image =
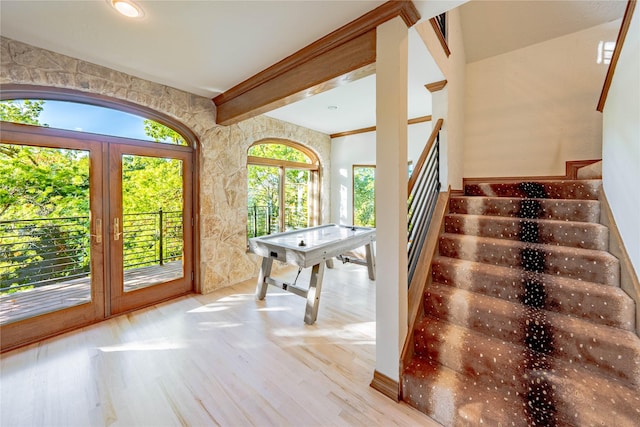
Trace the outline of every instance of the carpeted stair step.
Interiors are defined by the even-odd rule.
[[[444,285],[432,284],[425,293],[424,308],[426,314],[458,326],[468,331],[482,334],[518,345],[527,346],[530,350],[589,369],[593,372],[615,379],[630,387],[640,388],[640,339],[632,332],[594,324],[569,316],[565,316],[539,309],[534,309],[500,299],[474,293]],[[416,331],[414,337],[417,347],[422,331]],[[478,354],[477,349],[472,349],[470,356]],[[492,351],[488,354],[495,356],[499,351]]]
[[[535,219],[549,219],[598,223],[600,215],[600,202],[596,200],[576,200],[530,199],[494,197],[451,196],[449,204],[450,213],[512,217]]]
[[[419,352],[403,373],[403,398],[410,401],[413,406],[421,405],[427,414],[437,414],[436,419],[446,425],[459,425],[442,421],[456,417],[446,410],[455,404],[460,409],[471,403],[478,409],[495,405],[498,418],[495,422],[501,422],[501,415],[512,414],[512,420],[529,420],[528,425],[601,425],[632,426],[637,419],[639,398],[636,389],[627,387],[614,380],[610,380],[586,371],[527,350],[522,347],[463,328],[427,317],[415,328],[424,332],[416,336],[416,348]],[[606,424],[614,419],[616,424]]]
[[[524,270],[562,276],[597,283],[612,285],[619,285],[619,260],[607,252],[559,246],[528,243],[507,240],[443,233],[440,238],[439,245],[439,253],[443,256],[516,268],[523,268]]]
[[[528,423],[524,410],[523,401],[521,397],[514,394],[507,396],[499,392],[468,381],[464,376],[427,358],[417,356],[413,358],[411,362],[405,369],[402,376],[402,385],[403,400],[443,425],[449,427],[502,426],[527,427]]]
[[[602,184],[600,180],[547,180],[549,181],[502,183],[482,183],[465,185],[465,195],[474,196],[505,197],[536,198],[547,199],[569,199],[598,200]]]
[[[445,215],[445,232],[450,233],[521,241],[526,242],[557,245],[587,249],[601,250],[608,251],[608,228],[600,224],[593,223],[556,220],[511,218],[495,216],[455,214]]]
[[[474,383],[483,385],[489,389],[508,388],[514,392],[522,393],[526,391],[526,386],[522,379],[525,369],[525,347],[497,338],[484,335],[480,332],[475,331],[433,316],[425,316],[416,326],[414,333],[414,354],[441,364],[472,379]]]
[[[591,375],[584,371],[561,365],[550,371],[533,372],[531,378],[532,383],[545,383],[549,385],[554,395],[554,404],[557,412],[564,415],[564,421],[574,426],[605,426],[628,427],[640,425],[640,395],[637,388],[629,388],[596,375]]]
[[[598,284],[552,275],[525,272],[524,270],[445,257],[436,256],[432,264],[432,281],[473,292],[514,302],[519,302],[531,305],[544,305],[546,310],[573,316],[588,321],[631,331],[635,330],[635,303],[621,288]]]

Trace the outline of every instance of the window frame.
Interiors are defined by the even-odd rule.
[[[356,217],[355,216],[355,172],[357,168],[368,168],[373,169],[375,175],[376,165],[374,164],[352,164],[352,169],[351,184],[352,182],[351,191],[352,201],[351,205],[352,207],[351,211],[352,215],[352,225],[356,225],[355,222]],[[377,199],[375,196],[375,184],[374,186],[374,195],[373,199],[374,207],[374,224],[376,219],[375,214]]]
[[[247,154],[253,146],[270,144],[275,145],[284,145],[299,151],[306,155],[312,161],[309,163],[297,162],[279,159],[269,158],[247,155],[247,169],[250,165],[261,166],[277,167],[279,171],[278,199],[280,216],[278,218],[279,231],[286,231],[285,199],[286,175],[286,169],[295,169],[308,170],[310,173],[310,178],[311,190],[308,197],[309,226],[319,225],[321,193],[320,187],[321,177],[321,167],[319,157],[313,150],[308,147],[296,142],[284,139],[274,138],[269,138],[256,141],[247,148]]]

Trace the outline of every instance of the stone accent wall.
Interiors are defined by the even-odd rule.
[[[215,106],[210,99],[142,79],[107,68],[2,37],[0,41],[0,84],[24,84],[73,89],[129,101],[166,114],[182,122],[196,134],[200,143],[199,161],[200,171],[200,280],[202,293],[206,293],[257,276],[259,265],[259,258],[246,253],[247,172],[246,167],[246,152],[252,143],[267,138],[278,138],[291,140],[309,147],[317,153],[322,165],[321,174],[321,223],[329,221],[330,136],[262,115],[231,126],[220,126],[215,123]]]

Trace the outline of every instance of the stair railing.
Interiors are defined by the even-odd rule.
[[[420,254],[436,204],[441,186],[439,174],[439,136],[443,123],[443,119],[439,119],[436,123],[411,176],[408,183],[408,280],[410,284],[416,270]]]

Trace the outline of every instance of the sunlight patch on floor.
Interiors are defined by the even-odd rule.
[[[188,311],[188,313],[195,313],[216,312],[223,311],[227,310],[231,308],[231,306],[227,304],[221,305],[216,304],[218,303],[212,303],[214,304],[209,304],[204,306],[198,307],[194,309]]]
[[[174,350],[183,348],[187,348],[185,344],[171,341],[166,338],[161,338],[157,339],[153,339],[135,342],[126,343],[119,345],[100,347],[97,349],[105,353],[112,352],[139,351],[151,351]]]
[[[218,329],[231,328],[243,326],[243,323],[235,322],[217,321],[219,322],[199,322],[197,327],[199,331],[208,331]]]
[[[257,308],[256,311],[263,312],[267,312],[286,311],[290,311],[293,309],[290,307],[265,307],[263,308]]]

